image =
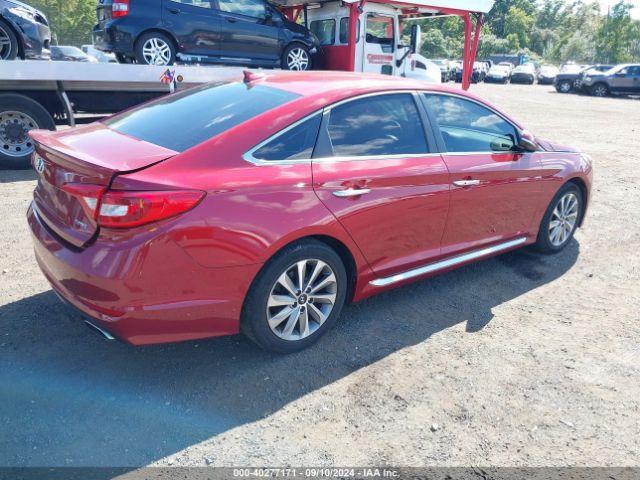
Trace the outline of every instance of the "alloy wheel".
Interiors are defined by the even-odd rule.
[[[338,289],[336,274],[328,264],[318,259],[304,259],[290,266],[280,275],[271,289],[267,302],[266,313],[269,326],[272,332],[280,338],[289,341],[300,340],[314,334],[328,318],[332,311],[336,301]]]
[[[8,32],[0,25],[0,59],[5,60],[3,59],[8,59],[10,54],[12,50],[11,39]]]
[[[145,41],[142,48],[143,57],[146,63],[152,65],[169,65],[171,58],[171,47],[161,38],[152,37]]]
[[[571,85],[570,83],[565,81],[565,82],[560,83],[559,88],[562,93],[568,93],[571,89]]]
[[[569,192],[562,196],[558,201],[552,213],[549,225],[549,240],[552,245],[556,247],[560,247],[569,239],[574,229],[578,219],[579,202],[575,193]]]
[[[594,95],[598,97],[603,97],[607,95],[607,88],[603,85],[598,85],[594,88],[593,93]]]
[[[34,119],[25,113],[16,111],[5,111],[0,113],[0,151],[5,154],[12,157],[21,157],[32,152],[34,147],[33,142],[28,135],[29,131],[39,127]]]
[[[290,50],[287,56],[287,65],[289,70],[303,71],[308,69],[309,65],[309,57],[305,49],[297,47]]]

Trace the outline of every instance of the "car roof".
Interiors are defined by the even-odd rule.
[[[327,104],[346,98],[368,93],[392,90],[427,90],[467,95],[458,88],[453,88],[442,85],[427,83],[423,80],[417,80],[386,75],[331,71],[289,72],[282,71],[257,74],[251,78],[250,83],[259,84],[292,92],[304,97],[324,97]]]

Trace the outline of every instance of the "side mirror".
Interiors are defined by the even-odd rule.
[[[417,24],[413,24],[411,27],[411,33],[410,50],[412,54],[418,53],[421,42],[421,27]]]
[[[518,148],[523,151],[531,152],[538,151],[539,147],[533,135],[527,131],[518,131]]]

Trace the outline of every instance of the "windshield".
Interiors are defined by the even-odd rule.
[[[274,88],[258,85],[248,85],[240,82],[208,84],[165,96],[157,100],[109,118],[104,123],[110,128],[124,134],[176,151],[181,152],[230,129],[256,116],[299,97],[300,95]]]

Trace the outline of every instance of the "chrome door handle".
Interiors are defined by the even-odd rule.
[[[460,180],[454,181],[452,182],[454,186],[463,187],[479,185],[480,184],[480,180],[475,179],[477,180]]]
[[[334,196],[342,198],[358,196],[370,193],[371,189],[364,188],[360,189],[349,188],[345,190],[333,191],[332,193]]]

